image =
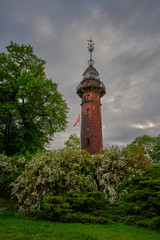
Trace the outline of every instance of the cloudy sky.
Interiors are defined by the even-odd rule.
[[[79,136],[80,127],[72,128],[81,110],[80,103],[80,99],[76,94],[76,87],[82,79],[82,75],[87,67],[88,56],[86,39],[92,37],[95,42],[95,49],[94,53],[95,67],[99,72],[101,81],[106,85],[107,92],[102,101],[103,142],[104,146],[115,144],[122,146],[127,144],[137,137],[146,134],[151,136],[160,134],[160,23],[160,0],[44,0],[0,0],[0,52],[6,52],[5,47],[10,44],[10,40],[19,44],[30,44],[34,49],[35,54],[46,61],[46,73],[47,77],[58,83],[58,88],[67,102],[70,109],[68,116],[68,126],[65,132],[61,132],[55,136],[50,148],[58,148],[63,147],[64,140],[68,139],[70,134],[75,133]]]

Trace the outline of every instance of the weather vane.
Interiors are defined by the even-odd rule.
[[[87,40],[88,42],[88,49],[90,54],[90,58],[88,62],[89,67],[90,66],[93,66],[94,64],[94,60],[92,58],[92,52],[94,51],[94,47],[95,43],[92,39],[92,38],[91,36],[89,40]]]

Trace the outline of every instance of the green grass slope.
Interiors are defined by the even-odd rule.
[[[10,239],[15,240],[60,240],[117,240],[160,240],[160,231],[151,230],[132,226],[127,226],[123,224],[119,223],[101,224],[89,224],[73,223],[69,223],[51,222],[43,220],[38,220],[27,218],[23,216],[11,214],[6,211],[0,211],[0,240],[6,240]]]

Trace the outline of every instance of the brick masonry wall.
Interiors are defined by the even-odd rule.
[[[100,153],[101,149],[103,148],[102,133],[101,111],[100,95],[98,91],[87,91],[89,92],[85,92],[82,98],[82,105],[81,124],[81,148],[82,150],[86,150],[91,154],[96,154]]]

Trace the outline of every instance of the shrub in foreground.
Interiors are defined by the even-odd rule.
[[[108,207],[108,202],[106,201],[105,194],[101,192],[89,192],[86,194],[82,194],[73,192],[69,192],[62,196],[48,196],[44,197],[44,198],[41,205],[40,210],[36,210],[32,212],[38,217],[53,221],[72,222],[82,222],[103,223],[107,223],[108,221],[108,215],[107,211],[109,206]]]
[[[21,173],[24,169],[26,163],[26,159],[23,157],[8,157],[2,153],[1,155],[0,153],[0,196],[6,197],[10,197],[12,188],[11,188],[10,184],[15,181],[15,180]]]
[[[52,152],[44,152],[46,153],[36,155],[31,161],[27,163],[25,169],[12,185],[13,187],[13,196],[17,199],[18,203],[19,211],[29,213],[36,209],[40,209],[41,202],[44,196],[48,196],[59,195],[67,191],[71,191],[84,193],[90,191],[97,191],[97,185],[94,179],[94,163],[92,157],[86,152],[67,149],[67,150],[56,151]]]
[[[121,150],[117,147],[113,147],[103,151],[102,154],[94,156],[89,155],[87,152],[83,151],[68,149],[67,148],[62,150],[50,152],[45,152],[42,154],[38,154],[30,161],[26,164],[25,169],[12,185],[13,189],[12,194],[17,199],[19,211],[29,213],[33,210],[39,210],[44,196],[57,196],[65,194],[67,192],[85,193],[98,190],[105,193],[106,199],[113,204],[117,201],[123,185],[127,180],[129,178],[133,176],[142,176],[145,167],[148,166],[148,158],[144,156],[143,151],[138,150],[135,152]]]
[[[120,208],[123,221],[128,224],[135,224],[141,226],[145,226],[150,227],[156,229],[160,229],[160,166],[156,166],[151,170],[145,173],[144,177],[142,178],[138,177],[134,177],[131,181],[129,181],[125,190],[125,193],[121,195],[121,200],[119,204],[119,208]]]
[[[149,168],[151,167],[150,163],[150,159],[144,154],[144,149],[140,147],[133,151],[124,149],[119,149],[118,146],[113,146],[109,148],[102,151],[102,154],[96,156],[96,160],[97,166],[95,175],[97,180],[98,188],[98,190],[107,193],[108,198],[110,203],[115,203],[118,199],[122,189],[122,187],[130,177],[135,176],[141,176],[144,174],[144,170]]]

